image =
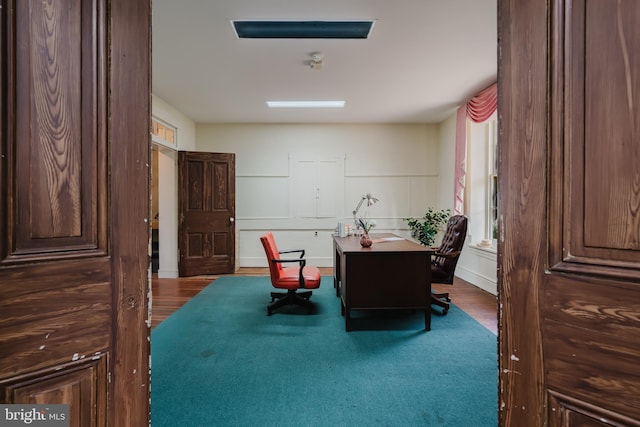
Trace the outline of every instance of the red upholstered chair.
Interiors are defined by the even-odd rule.
[[[279,292],[271,292],[272,301],[267,308],[269,316],[274,310],[285,305],[294,304],[307,307],[312,305],[309,299],[312,295],[311,291],[296,292],[299,289],[315,289],[319,288],[321,279],[319,268],[312,266],[307,266],[304,257],[305,249],[293,250],[279,251],[274,238],[271,232],[268,232],[259,238],[265,250],[269,266],[272,286],[278,289],[286,289],[287,293]],[[298,258],[281,259],[280,254],[301,253]],[[283,264],[294,264],[298,265],[283,268]]]
[[[446,284],[452,285],[456,266],[463,247],[467,231],[467,217],[463,215],[454,215],[448,221],[441,245],[437,248],[432,260],[431,271],[431,283]],[[431,293],[431,303],[442,308],[442,314],[447,314],[450,307],[450,300],[449,293]]]

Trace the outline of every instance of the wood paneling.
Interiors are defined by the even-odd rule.
[[[625,341],[623,337],[617,339],[607,334],[555,322],[546,322],[545,327],[545,353],[548,387],[571,396],[578,401],[607,408],[611,412],[625,415],[640,420],[640,377],[629,374],[637,371],[640,343],[637,339],[633,341]],[[606,403],[602,402],[602,395],[607,395]],[[602,364],[609,360],[605,368]]]
[[[69,404],[69,426],[74,427],[92,427],[106,425],[107,377],[107,354],[78,362],[74,362],[50,371],[42,371],[34,375],[23,377],[6,384],[0,384],[1,392],[4,401],[12,403],[45,404]]]
[[[551,181],[552,206],[563,207],[565,215],[552,218],[549,239],[552,271],[574,273],[573,278],[555,274],[548,276],[545,288],[545,355],[548,387],[571,396],[577,405],[599,405],[615,416],[640,419],[640,379],[628,374],[634,372],[640,352],[639,339],[640,303],[637,298],[640,262],[640,156],[639,134],[640,112],[633,105],[640,100],[640,87],[632,84],[634,70],[640,70],[640,32],[636,23],[640,16],[640,3],[629,0],[611,2],[603,0],[556,1],[555,31],[551,46],[554,53],[556,82],[554,98],[558,101],[551,105],[552,116],[561,129],[551,137],[553,159],[557,173],[562,163],[562,179]],[[564,418],[565,425],[580,425],[583,415],[573,415]]]
[[[233,189],[235,186],[228,180],[236,178],[229,173],[229,164],[226,162],[212,162],[213,174],[213,184],[215,187],[213,193],[212,210],[227,210],[231,208],[228,204],[231,200],[229,196],[229,189]]]
[[[54,364],[63,364],[79,357],[88,357],[108,350],[111,344],[111,309],[110,262],[106,257],[89,261],[79,261],[62,264],[49,264],[34,270],[12,269],[5,271],[0,289],[0,373],[5,376],[20,374],[35,369],[41,369]]]
[[[546,392],[544,388],[544,368],[539,355],[542,351],[541,314],[538,310],[545,263],[544,255],[546,224],[546,178],[547,140],[546,78],[548,73],[547,59],[547,3],[534,0],[503,0],[498,2],[498,33],[500,58],[498,85],[498,126],[499,228],[502,238],[498,240],[498,261],[499,329],[499,421],[502,426],[537,427],[545,425]]]
[[[640,330],[637,325],[640,320],[640,304],[638,284],[618,283],[615,287],[601,279],[592,279],[586,280],[580,277],[564,278],[552,275],[550,276],[545,289],[545,299],[547,303],[545,317],[548,320],[571,325],[584,329],[591,329],[596,321],[598,332],[610,334],[614,340],[633,341],[640,341]]]
[[[640,111],[633,106],[640,98],[640,87],[633,84],[633,71],[640,69],[640,31],[635,23],[640,16],[640,5],[637,1],[625,0],[615,3],[605,0],[587,0],[569,1],[557,0],[554,36],[552,40],[557,79],[551,112],[556,130],[551,139],[557,173],[562,163],[563,177],[550,182],[554,208],[565,211],[564,217],[556,216],[551,238],[553,243],[551,264],[555,270],[591,275],[604,275],[625,280],[634,280],[640,265],[640,146],[637,142],[640,137]]]
[[[640,3],[634,0],[555,0],[547,3],[504,1],[500,3],[499,35],[502,57],[499,82],[500,152],[500,215],[501,239],[499,243],[500,347],[500,425],[536,426],[573,426],[640,425],[640,381],[637,368],[640,357],[640,244],[640,149],[638,127],[640,120],[640,87],[636,84],[640,67]]]
[[[8,221],[3,221],[2,257],[4,264],[35,259],[49,259],[53,257],[94,256],[106,252],[106,142],[103,124],[106,119],[105,76],[105,46],[100,34],[103,29],[101,20],[104,2],[93,0],[77,0],[67,3],[25,0],[13,3],[14,21],[8,20],[10,39],[16,43],[9,46],[10,54],[15,55],[15,74],[8,72],[8,84],[16,88],[15,97],[7,98],[7,108],[14,113],[6,128],[6,151],[9,156],[8,174],[15,177],[15,185],[9,187],[13,193],[9,198],[6,213]]]
[[[622,417],[617,414],[608,411],[597,405],[586,404],[561,393],[551,391],[549,394],[549,427],[571,426],[590,427],[596,427],[615,426],[617,427],[638,425],[638,424],[628,417]]]
[[[143,426],[149,424],[150,393],[149,374],[150,337],[149,276],[150,261],[149,252],[151,216],[150,202],[151,122],[151,2],[147,0],[110,0],[111,69],[110,78],[110,144],[111,148],[110,213],[112,228],[111,251],[114,274],[112,283],[114,296],[112,387],[110,397],[109,424],[113,426]]]
[[[576,157],[581,155],[579,147],[584,146],[584,237],[585,255],[589,255],[590,249],[616,249],[616,251],[597,251],[594,255],[604,254],[608,260],[635,262],[637,268],[640,258],[640,169],[640,111],[635,104],[640,100],[640,87],[633,73],[640,69],[640,28],[637,21],[640,16],[640,3],[633,0],[620,0],[614,6],[608,0],[574,1],[569,20],[584,22],[584,26],[577,24],[569,36],[572,40],[570,54],[577,66],[571,68],[568,78],[578,78],[584,82],[584,87],[577,87],[575,91],[584,91],[583,101],[569,106],[573,109],[584,108],[584,126],[578,120],[572,121],[573,129],[585,127],[585,131],[576,135],[585,137],[570,141],[575,145]]]
[[[640,353],[640,303],[637,284],[619,283],[615,288],[603,279],[563,278],[550,275],[545,292],[545,298],[544,351],[546,362],[547,380],[549,388],[569,395],[582,404],[606,408],[608,412],[619,417],[633,417],[640,420],[640,377],[629,374],[636,372]],[[601,402],[603,394],[607,396],[606,405]]]
[[[189,160],[186,165],[188,179],[187,183],[189,190],[184,196],[187,198],[186,206],[190,212],[197,211],[201,211],[205,208],[203,183],[205,178],[204,174],[205,162],[201,160]]]
[[[150,0],[72,0],[68,1],[0,0],[0,314],[0,396],[2,402],[69,403],[72,426],[136,426],[149,425],[149,309],[148,305],[150,149]]]

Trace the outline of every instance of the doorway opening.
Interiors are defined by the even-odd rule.
[[[178,199],[177,186],[177,128],[152,116],[151,197],[151,266],[153,274],[157,274],[159,278],[178,278],[177,222],[178,222],[176,205]]]

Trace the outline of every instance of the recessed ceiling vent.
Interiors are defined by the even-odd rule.
[[[236,33],[239,38],[286,39],[365,39],[369,37],[374,21],[232,21]]]

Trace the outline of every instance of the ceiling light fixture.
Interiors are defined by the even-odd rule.
[[[273,108],[343,108],[345,104],[345,101],[266,101],[268,107]]]
[[[315,52],[310,54],[311,59],[309,62],[310,69],[319,70],[322,68],[324,55],[320,52]]]

